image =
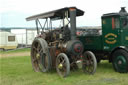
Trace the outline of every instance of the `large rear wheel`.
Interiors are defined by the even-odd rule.
[[[39,71],[43,72],[47,72],[51,67],[51,58],[48,47],[47,43],[44,39],[40,38],[36,38],[33,42],[32,44],[31,51],[31,58],[32,66],[34,70],[34,71],[39,72]]]
[[[113,58],[112,63],[115,70],[116,71],[121,73],[125,73],[128,72],[128,52],[122,49],[118,49],[120,50],[117,50],[113,53],[112,58]]]
[[[91,51],[87,51],[83,54],[82,59],[82,68],[85,73],[94,74],[96,71],[97,65],[97,61],[95,56]]]
[[[65,77],[69,75],[70,71],[70,65],[69,60],[66,54],[65,53],[61,53],[57,56],[56,61],[56,68],[57,72],[61,77]]]

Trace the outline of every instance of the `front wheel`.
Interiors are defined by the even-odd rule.
[[[94,74],[96,71],[97,65],[97,61],[95,56],[91,51],[87,51],[83,54],[82,59],[82,67],[83,71],[90,74]]]
[[[116,71],[121,73],[125,73],[128,72],[128,52],[122,49],[118,49],[120,50],[117,50],[113,53],[112,58],[113,58],[112,63],[115,70]]]
[[[66,54],[62,53],[61,53],[57,56],[56,61],[56,69],[58,73],[61,77],[65,77],[69,75],[70,69],[70,65],[69,60]]]

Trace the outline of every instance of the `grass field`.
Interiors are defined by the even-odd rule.
[[[128,73],[126,74],[122,74],[118,73],[113,70],[112,64],[108,63],[107,61],[103,61],[99,64],[98,65],[97,72],[93,75],[84,74],[82,71],[82,70],[71,71],[70,75],[66,78],[60,78],[54,69],[52,72],[45,73],[35,72],[32,69],[31,63],[30,60],[30,56],[18,56],[16,57],[0,58],[0,85],[128,85]],[[21,52],[28,51],[29,51],[29,49],[21,50]],[[12,51],[12,54],[14,52],[16,51]],[[10,53],[11,55],[11,52],[9,52]],[[20,52],[19,50],[18,52]]]

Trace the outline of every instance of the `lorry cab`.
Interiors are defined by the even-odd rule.
[[[102,40],[103,44],[103,50],[109,54],[108,57],[109,55],[109,61],[112,62],[113,66],[115,70],[116,71],[122,73],[127,73],[128,71],[128,14],[125,9],[125,7],[122,7],[120,11],[118,12],[120,13],[114,13],[104,14],[102,17],[102,33],[103,33],[102,37],[103,41]]]
[[[128,46],[128,14],[125,9],[125,7],[122,7],[119,13],[112,13],[104,14],[102,17],[102,31],[103,37],[102,35],[103,41],[103,50],[108,51],[112,51],[112,50],[116,48],[114,47],[124,46]]]

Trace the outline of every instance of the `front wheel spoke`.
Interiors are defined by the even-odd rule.
[[[60,57],[60,60],[63,61],[63,57]]]
[[[40,57],[38,57],[37,61],[40,62]]]
[[[63,60],[61,56],[58,60],[59,60],[59,64],[62,64]]]
[[[64,60],[60,63],[63,64],[64,64],[65,60]]]
[[[61,73],[64,75],[66,71],[66,67],[64,65],[62,69],[61,68]]]
[[[61,64],[61,60],[59,58],[59,64]]]
[[[60,60],[58,58],[57,63],[58,66],[60,64]]]
[[[89,62],[92,66],[93,63],[93,60],[91,59],[90,58]]]
[[[64,65],[63,69],[65,73],[66,71],[66,67]]]

